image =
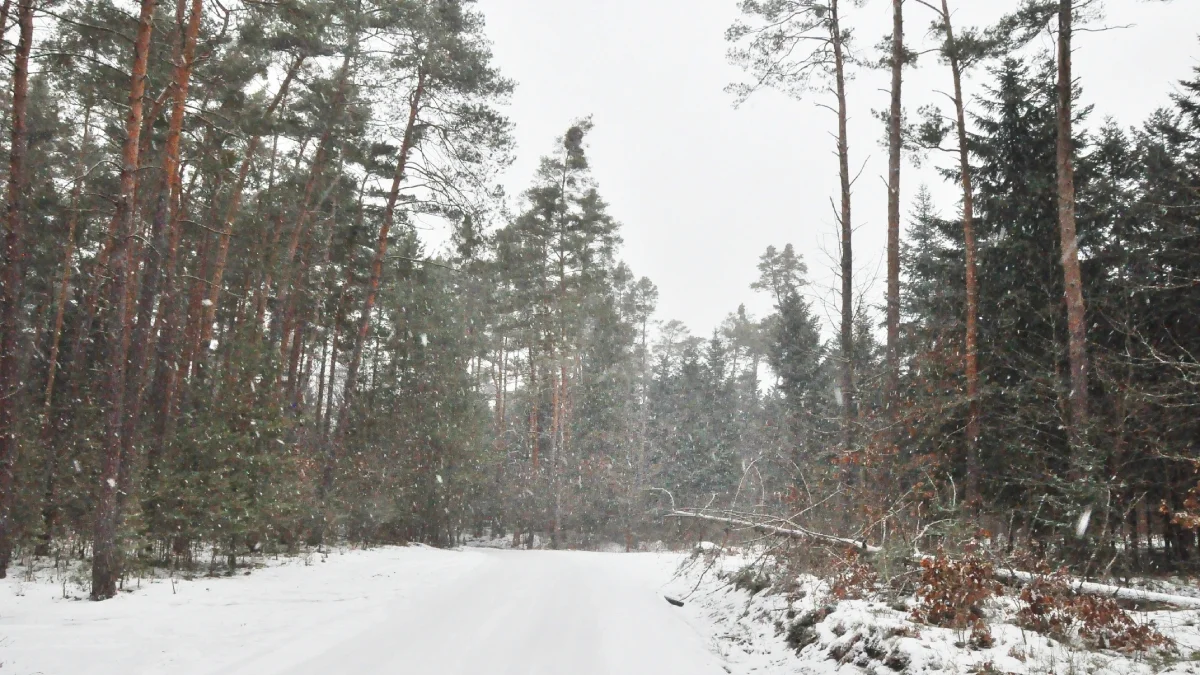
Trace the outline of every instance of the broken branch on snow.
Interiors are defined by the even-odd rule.
[[[870,556],[882,553],[882,548],[851,539],[807,530],[789,523],[790,527],[780,527],[764,523],[757,523],[742,519],[681,510],[674,510],[668,513],[668,517],[689,518],[750,529],[760,533],[844,545],[855,549],[862,554]],[[1183,609],[1200,609],[1200,598],[1162,593],[1085,581],[1076,577],[1068,577],[1068,585],[1075,593],[1104,596],[1129,601],[1166,604]],[[1031,583],[1041,575],[1017,570],[996,569],[995,575],[998,579],[1011,582]],[[913,559],[918,562],[930,557],[918,552],[913,555]]]

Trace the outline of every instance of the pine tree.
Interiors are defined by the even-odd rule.
[[[26,118],[28,95],[29,59],[33,38],[33,0],[19,0],[17,21],[20,33],[14,64],[11,137],[6,197],[3,259],[3,293],[0,299],[0,578],[5,577],[12,550],[13,512],[15,497],[15,476],[20,447],[16,424],[15,410],[21,388],[18,370],[20,358],[19,341],[22,289],[25,273],[25,211],[22,194],[26,187],[26,157],[28,138]]]
[[[817,319],[803,294],[806,283],[807,268],[789,243],[781,252],[770,246],[760,259],[758,267],[760,276],[751,288],[770,293],[774,303],[775,313],[763,321],[767,328],[766,361],[778,380],[777,389],[782,396],[786,411],[794,461],[799,465],[812,460],[826,445],[829,439],[826,417],[829,413],[829,384],[825,379],[824,361],[827,355]]]
[[[854,306],[851,181],[849,164],[848,107],[846,84],[850,31],[842,25],[839,1],[835,0],[826,5],[798,0],[744,0],[738,5],[746,20],[735,23],[726,33],[727,41],[734,44],[729,58],[751,74],[752,84],[733,84],[729,88],[742,102],[760,88],[773,87],[798,98],[812,86],[814,78],[832,80],[838,120],[837,145],[841,199],[838,213],[841,293],[840,352],[844,359],[840,369],[840,387],[843,451],[847,456],[853,452],[855,442],[856,410],[854,363],[849,359],[854,350]]]

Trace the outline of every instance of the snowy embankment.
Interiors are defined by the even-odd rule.
[[[925,674],[1011,673],[1025,675],[1087,673],[1102,675],[1200,674],[1200,610],[1129,612],[1137,623],[1150,625],[1173,641],[1173,647],[1155,653],[1130,655],[1071,646],[1015,625],[1016,599],[1001,596],[989,602],[988,617],[993,644],[985,648],[972,647],[970,630],[954,630],[917,623],[911,619],[912,600],[890,604],[880,600],[836,600],[826,582],[809,576],[786,581],[772,577],[762,559],[736,551],[718,555],[711,549],[686,561],[683,572],[669,585],[668,592],[682,600],[697,624],[709,626],[727,671],[739,675],[754,673],[801,673],[819,675],[866,673],[873,675],[902,673]]]

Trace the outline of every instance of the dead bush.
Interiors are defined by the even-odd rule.
[[[1019,626],[1065,642],[1076,636],[1086,645],[1095,649],[1111,649],[1123,652],[1142,652],[1167,646],[1170,641],[1151,626],[1137,622],[1111,598],[1093,595],[1078,594],[1072,590],[1065,570],[1039,577],[1022,589],[1020,597],[1023,603],[1017,617]]]
[[[948,558],[943,551],[939,551],[937,557],[923,559],[921,583],[917,593],[918,603],[910,614],[914,620],[937,626],[962,630],[971,629],[971,645],[978,647],[990,646],[991,636],[984,619],[983,604],[987,599],[1002,594],[1002,586],[994,579],[994,570],[991,564],[971,551],[961,559]]]
[[[838,570],[831,583],[831,594],[838,599],[861,599],[874,592],[877,587],[879,580],[878,574],[873,566],[864,560],[857,550],[851,549],[839,563]]]

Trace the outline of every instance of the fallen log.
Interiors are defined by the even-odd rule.
[[[869,556],[882,553],[882,548],[851,539],[812,531],[792,525],[787,528],[735,518],[685,511],[675,510],[669,513],[668,517],[689,518],[750,529],[763,534],[845,545]],[[1091,582],[1073,577],[1068,577],[1068,585],[1075,593],[1104,596],[1127,601],[1167,604],[1182,609],[1200,610],[1200,598],[1176,595]],[[1031,583],[1043,576],[1025,571],[996,569],[995,575],[998,579],[1010,582]],[[918,552],[913,555],[913,561],[919,562],[930,557]]]
[[[1200,598],[1176,595],[1091,582],[1068,576],[1068,585],[1075,593],[1103,596],[1129,601],[1166,604],[1185,609],[1200,609]],[[994,573],[996,577],[1002,580],[1013,582],[1030,583],[1035,581],[1043,575],[1016,570],[1003,570],[997,569]]]
[[[667,514],[671,517],[690,518],[729,525],[748,528],[763,534],[777,535],[800,539],[809,539],[842,545],[854,548],[866,555],[874,555],[882,552],[881,548],[848,538],[839,537],[811,531],[797,527],[785,528],[733,518],[677,510]]]

